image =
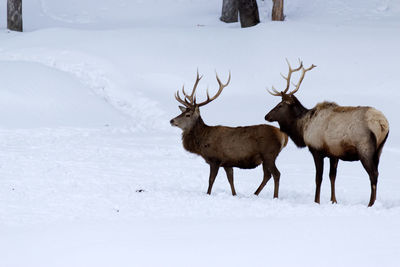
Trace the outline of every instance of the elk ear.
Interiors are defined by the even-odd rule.
[[[199,110],[199,107],[197,105],[195,108],[195,112],[197,113],[201,112]]]
[[[180,106],[178,106],[181,111],[181,112],[185,112],[186,111],[186,107]]]

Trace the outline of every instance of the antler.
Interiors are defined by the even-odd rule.
[[[273,92],[272,92],[267,89],[270,94],[276,96],[282,96],[286,94],[288,95],[292,95],[297,92],[304,78],[306,72],[317,66],[313,65],[306,69],[304,68],[303,63],[299,58],[299,67],[292,69],[288,60],[286,59],[289,69],[288,75],[286,78],[282,73],[281,75],[287,82],[286,88],[283,91],[279,92],[272,86],[271,88]],[[292,82],[292,83],[296,88],[291,92],[287,94],[288,89],[289,91],[291,77],[292,73],[299,71],[300,69],[302,70],[302,74],[297,85]]]
[[[315,67],[317,66],[313,64],[308,68],[306,70],[303,66],[302,68],[302,72],[301,76],[297,85],[293,83],[292,84],[296,87],[293,91],[288,94],[291,95],[292,95],[298,91],[301,84],[304,78],[306,72],[314,68]]]
[[[182,100],[179,94],[179,89],[175,95],[176,100],[180,103],[189,108],[195,105],[195,92],[197,88],[197,86],[199,82],[203,76],[199,76],[198,70],[197,69],[197,74],[196,81],[192,90],[192,92],[190,96],[186,94],[185,89],[184,91],[184,86],[183,84],[182,91],[186,99]]]
[[[216,78],[219,84],[219,88],[217,93],[216,93],[214,97],[210,98],[207,88],[207,100],[196,105],[199,106],[199,107],[207,104],[216,99],[221,93],[224,88],[229,84],[231,78],[231,74],[229,71],[229,76],[228,80],[226,84],[223,84],[220,80],[217,73],[216,74]]]

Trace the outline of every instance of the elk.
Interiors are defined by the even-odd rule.
[[[212,187],[220,167],[224,168],[232,191],[232,195],[236,195],[233,178],[233,167],[245,169],[253,169],[262,163],[264,176],[262,182],[254,194],[258,195],[270,179],[272,174],[274,181],[274,198],[278,198],[280,173],[275,164],[275,160],[282,149],[286,146],[288,139],[287,135],[281,132],[278,128],[268,125],[260,125],[241,127],[209,126],[204,123],[201,117],[199,108],[211,102],[217,98],[225,87],[229,84],[231,77],[230,73],[226,84],[221,83],[217,73],[216,76],[219,86],[218,90],[214,97],[210,97],[207,89],[207,99],[203,102],[197,104],[195,94],[197,86],[201,78],[197,71],[197,77],[192,91],[190,95],[186,94],[183,86],[182,91],[184,99],[181,98],[178,90],[175,95],[176,100],[184,106],[179,106],[182,113],[170,121],[171,125],[179,127],[182,131],[182,137],[183,147],[188,151],[201,156],[210,165],[209,182],[207,194],[211,194]]]
[[[319,103],[312,109],[306,109],[294,95],[298,91],[306,72],[317,66],[312,65],[308,68],[303,68],[303,64],[299,59],[299,67],[292,69],[288,61],[289,71],[287,77],[281,74],[286,81],[286,88],[279,93],[272,85],[272,92],[268,90],[270,94],[281,97],[281,102],[277,105],[265,116],[265,120],[272,122],[277,121],[281,130],[287,134],[298,147],[308,147],[313,157],[316,169],[316,183],[315,202],[320,204],[320,190],[322,181],[324,158],[328,157],[330,161],[330,169],[329,173],[331,188],[331,203],[337,203],[335,192],[335,182],[338,164],[338,160],[351,161],[356,161],[360,160],[370,179],[371,189],[370,200],[368,206],[372,206],[375,202],[378,176],[378,166],[381,153],[389,132],[389,125],[387,120],[381,112],[372,107],[364,106],[340,106],[332,102],[325,102]],[[297,84],[291,83],[296,87],[289,93],[291,74],[301,70],[301,74]]]

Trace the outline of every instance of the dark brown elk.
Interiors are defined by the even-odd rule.
[[[279,93],[273,86],[271,95],[282,97],[282,101],[264,117],[269,122],[277,121],[282,131],[288,134],[298,147],[308,147],[313,157],[316,168],[316,185],[315,202],[320,203],[320,191],[322,180],[324,158],[328,157],[330,161],[330,170],[329,174],[331,185],[331,203],[337,203],[335,192],[335,183],[338,160],[351,161],[356,161],[360,160],[370,179],[371,191],[369,206],[373,205],[376,199],[376,194],[378,175],[378,166],[381,153],[389,132],[389,123],[383,114],[374,108],[365,106],[341,106],[331,102],[321,102],[311,109],[306,109],[294,95],[298,91],[306,72],[314,68],[314,65],[304,69],[302,62],[298,68],[292,69],[288,61],[289,72],[287,77],[283,76],[287,83],[286,88]],[[300,78],[293,91],[288,92],[292,73],[301,70]]]
[[[226,84],[222,84],[217,74],[216,77],[219,84],[219,89],[214,97],[210,98],[207,90],[207,98],[204,102],[196,103],[196,98],[195,94],[196,88],[201,78],[197,72],[197,78],[190,96],[184,92],[184,87],[182,90],[184,97],[182,100],[178,91],[175,96],[176,100],[184,106],[178,106],[183,113],[170,121],[171,125],[179,127],[183,130],[182,136],[183,146],[188,151],[200,155],[210,166],[209,183],[207,194],[211,194],[212,187],[220,167],[224,168],[232,191],[232,195],[236,195],[233,179],[233,167],[237,167],[245,169],[250,169],[262,164],[264,174],[262,182],[254,194],[258,195],[271,177],[272,173],[274,180],[274,198],[278,197],[280,173],[275,164],[275,160],[282,149],[286,146],[288,139],[287,135],[281,132],[278,128],[268,125],[261,125],[242,127],[208,126],[203,121],[201,117],[199,108],[209,103],[217,98],[225,87],[229,84],[231,77],[229,73],[229,78]]]

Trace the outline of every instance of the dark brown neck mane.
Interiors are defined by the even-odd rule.
[[[206,137],[208,130],[211,127],[206,125],[203,121],[201,117],[199,117],[197,121],[196,121],[191,129],[184,131],[183,130],[182,137],[183,145],[186,150],[193,153],[200,155],[202,140],[202,139]]]

